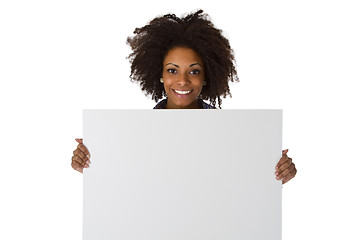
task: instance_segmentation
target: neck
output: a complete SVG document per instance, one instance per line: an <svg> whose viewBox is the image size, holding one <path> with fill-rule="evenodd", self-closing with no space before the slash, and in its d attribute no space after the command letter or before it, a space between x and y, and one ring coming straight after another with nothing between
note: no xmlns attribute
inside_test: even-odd
<svg viewBox="0 0 360 240"><path fill-rule="evenodd" d="M173 105L167 101L166 108L167 109L201 109L200 104L199 105L198 100L195 100L194 102L189 105L183 107L181 106Z"/></svg>

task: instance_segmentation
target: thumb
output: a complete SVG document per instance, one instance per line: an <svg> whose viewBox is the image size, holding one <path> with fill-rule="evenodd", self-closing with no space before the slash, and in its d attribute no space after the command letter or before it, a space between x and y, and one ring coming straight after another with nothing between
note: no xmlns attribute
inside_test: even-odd
<svg viewBox="0 0 360 240"><path fill-rule="evenodd" d="M283 155L287 154L289 150L287 149L285 150L283 150L282 153Z"/></svg>
<svg viewBox="0 0 360 240"><path fill-rule="evenodd" d="M75 138L75 139L78 143L83 144L83 139L81 138Z"/></svg>

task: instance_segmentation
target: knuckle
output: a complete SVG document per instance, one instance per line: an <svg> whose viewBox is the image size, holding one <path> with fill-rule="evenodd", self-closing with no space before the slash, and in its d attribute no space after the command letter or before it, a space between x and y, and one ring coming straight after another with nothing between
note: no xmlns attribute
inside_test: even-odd
<svg viewBox="0 0 360 240"><path fill-rule="evenodd" d="M81 165L77 163L75 166L74 170L75 168L75 170L82 169L82 166Z"/></svg>
<svg viewBox="0 0 360 240"><path fill-rule="evenodd" d="M280 168L281 172L285 171L287 167L285 166L287 165L282 165Z"/></svg>
<svg viewBox="0 0 360 240"><path fill-rule="evenodd" d="M71 165L74 170L78 170L76 169L79 168L79 163L75 162L73 162L72 165Z"/></svg>
<svg viewBox="0 0 360 240"><path fill-rule="evenodd" d="M84 161L81 157L77 156L76 159L78 163L83 164L84 164Z"/></svg>
<svg viewBox="0 0 360 240"><path fill-rule="evenodd" d="M80 157L83 157L83 154L81 150L78 150L76 155Z"/></svg>
<svg viewBox="0 0 360 240"><path fill-rule="evenodd" d="M82 150L85 154L88 154L89 153L88 149L84 146L83 145Z"/></svg>
<svg viewBox="0 0 360 240"><path fill-rule="evenodd" d="M85 152L89 152L87 147L84 145L83 144L82 148L84 151Z"/></svg>
<svg viewBox="0 0 360 240"><path fill-rule="evenodd" d="M295 169L295 165L292 163L290 167L290 169L294 170Z"/></svg>
<svg viewBox="0 0 360 240"><path fill-rule="evenodd" d="M73 157L73 162L72 160L71 165L74 170L78 170L80 168L81 170L82 167L80 163L74 160L78 159L75 157Z"/></svg>
<svg viewBox="0 0 360 240"><path fill-rule="evenodd" d="M83 151L81 150L79 151L81 156L84 157L85 157L85 155Z"/></svg>

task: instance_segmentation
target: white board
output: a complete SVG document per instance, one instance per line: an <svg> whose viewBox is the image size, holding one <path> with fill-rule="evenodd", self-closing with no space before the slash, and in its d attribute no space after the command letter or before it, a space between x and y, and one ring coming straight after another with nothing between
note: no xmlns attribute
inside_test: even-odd
<svg viewBox="0 0 360 240"><path fill-rule="evenodd" d="M282 110L225 110L193 109L189 110L149 109L147 110L83 110L84 142L91 154L91 167L84 170L83 240L107 239L142 240L236 240L240 239L253 240L281 240L281 182L275 179L275 166L281 157Z"/></svg>

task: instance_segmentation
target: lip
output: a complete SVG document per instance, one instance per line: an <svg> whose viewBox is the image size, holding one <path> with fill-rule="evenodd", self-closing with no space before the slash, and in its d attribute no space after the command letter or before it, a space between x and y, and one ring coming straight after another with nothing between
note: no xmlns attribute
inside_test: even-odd
<svg viewBox="0 0 360 240"><path fill-rule="evenodd" d="M175 89L178 91L191 91L189 93L185 94L180 94L176 93L176 92L173 88L172 90L174 94L175 95L180 98L184 98L189 96L193 91L194 90L185 90Z"/></svg>

